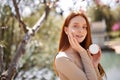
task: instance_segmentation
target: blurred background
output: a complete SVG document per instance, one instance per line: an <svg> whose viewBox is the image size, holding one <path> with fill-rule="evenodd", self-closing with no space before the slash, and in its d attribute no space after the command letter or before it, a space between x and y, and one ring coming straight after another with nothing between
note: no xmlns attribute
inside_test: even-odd
<svg viewBox="0 0 120 80"><path fill-rule="evenodd" d="M68 14L72 11L81 11L87 15L90 22L93 43L95 43L99 45L102 49L102 56L101 63L106 72L107 80L120 80L120 75L119 77L120 71L120 19L120 0L5 0L0 0L0 44L3 48L3 68L1 68L2 63L1 65L0 63L0 72L2 71L1 69L7 70L13 58L16 53L16 50L20 47L18 47L20 43L24 38L23 38L26 33L21 27L21 21L24 23L26 28L31 29L37 24L36 22L40 19L44 20L40 26L39 30L36 32L26 44L24 53L20 58L17 64L17 73L15 76L15 80L59 80L55 74L53 68L53 64L54 58L57 53L58 44L61 27L64 20ZM49 12L44 19L43 17L42 19L43 13L47 11L46 6L50 7L49 8ZM15 5L15 1L16 1L16 7ZM106 76L105 79L103 80L106 80Z"/></svg>

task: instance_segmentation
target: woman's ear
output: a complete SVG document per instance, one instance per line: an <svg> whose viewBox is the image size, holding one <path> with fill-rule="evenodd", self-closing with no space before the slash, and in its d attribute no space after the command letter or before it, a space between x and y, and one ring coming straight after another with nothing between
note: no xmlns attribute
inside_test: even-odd
<svg viewBox="0 0 120 80"><path fill-rule="evenodd" d="M68 33L68 27L64 27L64 30L67 35Z"/></svg>

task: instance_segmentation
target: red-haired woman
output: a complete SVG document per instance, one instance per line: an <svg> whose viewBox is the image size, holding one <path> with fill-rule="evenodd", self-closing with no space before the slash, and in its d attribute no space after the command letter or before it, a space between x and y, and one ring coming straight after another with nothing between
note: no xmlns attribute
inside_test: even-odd
<svg viewBox="0 0 120 80"><path fill-rule="evenodd" d="M102 76L104 75L104 71L102 67L99 62L100 62L101 54L101 50L99 50L99 52L97 54L91 55L90 50L89 52L88 48L92 43L91 37L90 26L87 17L82 13L75 13L73 12L66 18L64 23L62 27L61 36L59 44L58 53L55 58L54 65L55 63L55 69L57 73L60 78L60 80L102 80Z"/></svg>

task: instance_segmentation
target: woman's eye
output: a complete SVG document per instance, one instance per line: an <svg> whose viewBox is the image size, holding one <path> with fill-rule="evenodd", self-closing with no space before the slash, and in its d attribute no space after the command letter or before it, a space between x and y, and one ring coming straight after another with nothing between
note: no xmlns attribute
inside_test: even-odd
<svg viewBox="0 0 120 80"><path fill-rule="evenodd" d="M73 27L77 28L79 26L75 25Z"/></svg>
<svg viewBox="0 0 120 80"><path fill-rule="evenodd" d="M83 29L86 29L88 27L84 26L83 25Z"/></svg>

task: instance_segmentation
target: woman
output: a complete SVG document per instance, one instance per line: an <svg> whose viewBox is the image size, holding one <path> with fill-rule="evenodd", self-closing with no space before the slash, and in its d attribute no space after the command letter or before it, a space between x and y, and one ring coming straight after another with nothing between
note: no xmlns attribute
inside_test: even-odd
<svg viewBox="0 0 120 80"><path fill-rule="evenodd" d="M101 56L101 50L99 50L99 52L97 54L91 55L90 50L89 52L88 48L92 43L90 30L90 26L87 17L82 13L75 13L73 12L66 18L64 23L62 27L62 29L60 41L59 45L58 54L56 55L55 60L54 62L56 71L60 78L60 80L102 80L102 76L104 75L104 71L101 65L99 64Z"/></svg>

